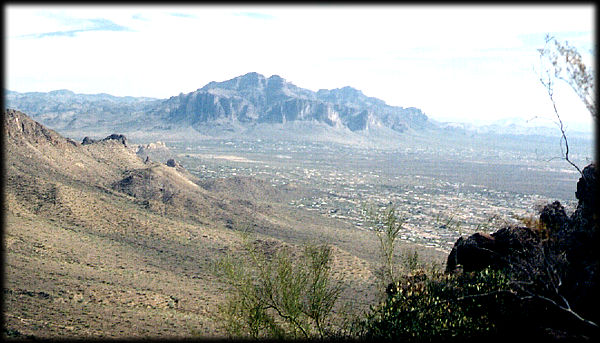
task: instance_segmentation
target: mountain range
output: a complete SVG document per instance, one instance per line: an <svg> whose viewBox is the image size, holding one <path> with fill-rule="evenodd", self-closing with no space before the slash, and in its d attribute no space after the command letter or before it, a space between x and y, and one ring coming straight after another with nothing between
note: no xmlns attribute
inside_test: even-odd
<svg viewBox="0 0 600 343"><path fill-rule="evenodd" d="M299 87L277 75L266 77L254 71L223 82L212 81L195 91L163 99L130 96L120 97L107 94L77 94L69 90L21 93L9 90L5 91L6 107L22 111L41 123L65 135L79 139L89 135L107 135L113 133L121 133L134 138L149 139L193 139L205 137L248 136L294 139L326 140L356 144L386 144L413 132L427 137L431 134L486 135L534 135L550 137L560 136L559 128L540 121L529 121L519 118L515 118L484 123L441 122L429 118L418 108L387 105L383 100L367 96L361 91L351 87L313 91ZM590 139L592 133L579 127L568 130L569 136Z"/></svg>
<svg viewBox="0 0 600 343"><path fill-rule="evenodd" d="M40 122L57 130L103 129L124 132L133 129L141 129L149 131L179 129L186 127L198 129L214 126L241 128L265 123L280 124L291 122L311 122L352 131L364 131L373 128L388 128L396 132L403 132L409 129L420 129L429 125L427 116L418 108L389 106L382 100L364 95L361 91L350 87L329 90L323 89L316 92L298 87L277 75L267 77L253 72L222 82L211 82L196 91L164 99L125 97L117 97L106 94L86 95L64 90L42 93L38 92L24 93L5 91L7 106L27 113Z"/></svg>

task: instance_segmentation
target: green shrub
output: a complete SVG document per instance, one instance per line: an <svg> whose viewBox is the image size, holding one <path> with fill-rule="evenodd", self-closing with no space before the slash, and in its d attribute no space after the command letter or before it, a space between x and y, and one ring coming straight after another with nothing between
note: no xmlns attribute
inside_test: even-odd
<svg viewBox="0 0 600 343"><path fill-rule="evenodd" d="M379 305L373 308L363 321L356 326L356 333L359 337L369 339L396 339L420 341L452 337L471 337L483 334L488 335L497 330L496 319L504 315L504 305L507 300L512 299L509 289L509 280L503 273L487 269L479 272L450 275L422 271L399 279L394 288L388 290L388 298Z"/></svg>
<svg viewBox="0 0 600 343"><path fill-rule="evenodd" d="M395 206L390 206L386 209L382 211L378 211L373 208L368 208L363 205L363 211L365 215L365 220L369 223L371 228L378 238L380 244L379 246L383 264L379 279L380 277L382 284L386 284L393 282L397 279L398 269L395 263L395 258L396 242L400 233L403 229L405 218L398 214ZM410 260L411 255L407 260ZM414 261L416 267L416 261Z"/></svg>
<svg viewBox="0 0 600 343"><path fill-rule="evenodd" d="M219 322L230 336L238 338L242 337L288 339L293 338L324 338L330 328L330 319L333 308L341 292L341 284L332 278L330 270L332 251L328 245L305 246L300 256L294 257L290 249L285 247L280 248L271 256L258 250L250 244L246 244L244 254L236 257L228 256L217 264L217 271L232 287L232 292L220 309L218 318Z"/></svg>

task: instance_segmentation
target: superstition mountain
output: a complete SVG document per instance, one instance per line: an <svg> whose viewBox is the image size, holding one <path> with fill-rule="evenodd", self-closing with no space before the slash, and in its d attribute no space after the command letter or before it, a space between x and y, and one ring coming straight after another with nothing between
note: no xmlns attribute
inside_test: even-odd
<svg viewBox="0 0 600 343"><path fill-rule="evenodd" d="M86 95L64 90L42 93L38 92L20 93L6 90L7 107L24 111L35 119L60 131L68 131L89 129L125 132L132 130L142 130L155 131L180 129L187 126L196 129L209 126L232 128L243 128L264 123L283 124L290 122L308 122L358 132L375 128L386 128L400 133L410 129L421 129L430 124L427 117L420 109L412 107L407 108L390 106L380 99L365 96L361 91L348 87L330 90L322 89L316 92L298 87L277 75L269 77L253 72L222 82L211 82L196 91L164 99L125 97L117 97L106 94Z"/></svg>

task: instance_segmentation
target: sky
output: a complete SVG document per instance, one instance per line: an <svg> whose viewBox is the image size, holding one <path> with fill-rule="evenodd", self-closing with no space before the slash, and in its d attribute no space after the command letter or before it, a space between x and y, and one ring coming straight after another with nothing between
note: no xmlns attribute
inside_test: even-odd
<svg viewBox="0 0 600 343"><path fill-rule="evenodd" d="M515 6L454 6L379 5L375 6L341 5L274 5L120 6L110 5L80 6L21 6L5 5L5 89L21 92L67 89L84 94L106 93L118 96L139 96L164 98L194 91L211 81L223 81L251 72L257 72L266 76L278 75L297 86L315 91L350 86L360 90L366 95L383 99L388 105L419 108L431 118L443 121L484 122L508 118L534 119L542 124L550 122L554 117L551 101L539 80L541 68L538 50L544 46L544 36L549 34L576 47L590 65L595 61L595 18L593 5ZM557 83L555 92L558 108L568 126L592 126L590 116L570 87Z"/></svg>

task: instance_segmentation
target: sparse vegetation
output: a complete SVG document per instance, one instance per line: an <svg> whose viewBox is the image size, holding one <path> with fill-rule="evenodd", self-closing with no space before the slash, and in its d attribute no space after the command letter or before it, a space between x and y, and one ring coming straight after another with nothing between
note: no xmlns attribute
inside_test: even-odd
<svg viewBox="0 0 600 343"><path fill-rule="evenodd" d="M323 338L332 332L331 319L332 311L341 291L341 284L331 276L331 267L332 249L326 245L306 245L298 256L288 247L281 247L270 254L260 250L248 240L243 253L237 256L229 256L219 261L216 271L230 284L232 294L220 308L218 320L230 336L235 337L290 339L299 339Z"/></svg>
<svg viewBox="0 0 600 343"><path fill-rule="evenodd" d="M380 244L379 247L383 263L383 271L381 277L383 284L388 284L396 281L397 277L398 269L395 263L395 259L396 243L399 235L402 229L404 218L397 214L397 210L394 206L390 206L382 211L378 211L373 208L364 208L366 222L370 223L370 227L376 235Z"/></svg>
<svg viewBox="0 0 600 343"><path fill-rule="evenodd" d="M572 265L552 242L557 228L532 217L520 217L524 224L539 233L543 243L537 246L537 260L511 259L504 270L486 269L473 272L442 273L440 266L423 260L444 255L455 236L473 228L465 219L481 218L500 208L509 211L526 203L525 197L508 199L512 193L486 189L467 189L464 184L477 183L476 178L445 181L439 176L416 180L412 175L369 173L375 167L398 162L387 153L359 152L372 160L358 167L345 160L351 151L307 144L290 147L279 141L259 153L255 152L267 145L242 141L248 161L266 161L270 152L286 151L290 160L311 155L292 167L276 159L242 169L239 162L207 162L195 173L210 176L200 182L174 168L143 162L115 141L79 146L54 134L27 136L23 124L11 126L13 136L7 145L7 289L7 335L72 336L126 336L229 335L233 337L303 339L340 337L424 340L446 337L468 337L498 333L524 318L534 323L548 308L588 327L597 327L598 319L580 310L563 289ZM381 292L386 289L385 299L348 328L337 323L342 286L335 273L350 270L348 278L362 283L360 291L373 290L372 265L381 261ZM367 215L374 233L365 230L356 205L361 196L385 205L391 199L401 199L402 215L393 207ZM241 244L235 228L251 222L255 231L270 242L285 242L267 246L257 240ZM460 155L450 155L444 165L457 174L465 173L473 166L450 160ZM540 311L520 315L521 302L535 302ZM207 270L214 257L228 255L217 265L219 280ZM475 227L493 230L501 220L492 216L488 222ZM295 192L302 180L319 192ZM301 197L312 210L286 208L285 203L301 205ZM344 254L338 270L333 268L334 251ZM83 319L71 319L62 326L55 325L57 316ZM360 302L376 298L354 290ZM460 213L448 210L450 202L459 202ZM217 323L208 321L220 302ZM426 163L418 173L429 176L430 166ZM314 238L313 245L296 247L308 238ZM423 230L438 213L431 231ZM445 237L426 247L444 230ZM300 164L320 166L302 171ZM439 155L428 156L441 167ZM188 158L199 164L211 159ZM324 241L335 241L335 247L320 244ZM473 153L478 162L490 162ZM28 121L29 127L45 131ZM245 154L236 146L227 148ZM377 246L383 258L377 261ZM254 176L267 173L263 180ZM413 156L403 157L408 164Z"/></svg>
<svg viewBox="0 0 600 343"><path fill-rule="evenodd" d="M383 211L378 212L373 209L364 210L379 240L382 259L388 282L385 299L352 325L351 336L363 339L400 339L404 341L424 341L450 337L466 337L493 333L496 328L493 322L493 314L486 312L479 298L487 298L486 301L494 306L498 306L508 290L508 278L502 273L488 269L477 273L444 274L438 266L432 264L426 269L416 250L402 252L399 265L403 268L401 273L394 263L395 241L402 227L403 219L399 217L394 206L390 206Z"/></svg>

